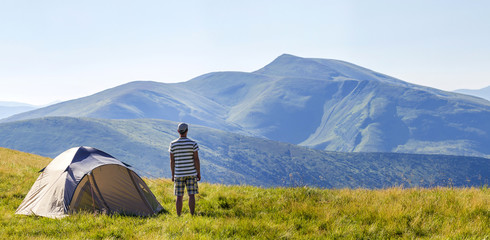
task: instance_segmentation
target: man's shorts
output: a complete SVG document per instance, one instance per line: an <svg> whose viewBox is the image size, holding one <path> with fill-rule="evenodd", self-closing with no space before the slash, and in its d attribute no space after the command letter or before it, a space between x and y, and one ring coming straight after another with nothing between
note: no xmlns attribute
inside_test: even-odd
<svg viewBox="0 0 490 240"><path fill-rule="evenodd" d="M188 195L198 194L198 189L197 176L187 176L185 177L175 177L174 182L174 192L175 196L183 196L185 188L187 187L187 191Z"/></svg>

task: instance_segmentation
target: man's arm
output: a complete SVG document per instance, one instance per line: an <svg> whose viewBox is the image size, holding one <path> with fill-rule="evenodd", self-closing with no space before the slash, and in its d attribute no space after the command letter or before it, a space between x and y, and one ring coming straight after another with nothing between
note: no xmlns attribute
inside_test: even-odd
<svg viewBox="0 0 490 240"><path fill-rule="evenodd" d="M197 173L197 181L200 181L201 177L200 172L200 162L198 154L198 151L194 151L194 165L196 169Z"/></svg>
<svg viewBox="0 0 490 240"><path fill-rule="evenodd" d="M174 154L172 153L170 153L170 163L172 175L172 181L174 181L175 171L175 161Z"/></svg>

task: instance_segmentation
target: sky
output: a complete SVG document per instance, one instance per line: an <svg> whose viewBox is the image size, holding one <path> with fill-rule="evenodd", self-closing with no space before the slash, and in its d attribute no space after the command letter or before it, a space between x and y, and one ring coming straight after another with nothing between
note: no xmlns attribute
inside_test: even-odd
<svg viewBox="0 0 490 240"><path fill-rule="evenodd" d="M490 1L480 0L455 1L447 0L414 0L408 1L386 0L245 0L140 1L110 0L100 1L0 0L0 101L12 101L40 105L82 97L132 81L143 80L172 83L186 81L203 74L218 71L238 71L251 72L259 69L285 53L307 58L320 58L344 60L408 82L449 91L460 89L479 89L490 85Z"/></svg>

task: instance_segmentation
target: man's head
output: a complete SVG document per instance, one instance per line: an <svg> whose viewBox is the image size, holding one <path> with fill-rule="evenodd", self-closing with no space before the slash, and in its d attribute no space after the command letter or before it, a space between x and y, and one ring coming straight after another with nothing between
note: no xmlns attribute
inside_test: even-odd
<svg viewBox="0 0 490 240"><path fill-rule="evenodd" d="M180 135L183 135L187 133L188 129L188 125L185 123L180 123L178 126L177 132L178 131Z"/></svg>

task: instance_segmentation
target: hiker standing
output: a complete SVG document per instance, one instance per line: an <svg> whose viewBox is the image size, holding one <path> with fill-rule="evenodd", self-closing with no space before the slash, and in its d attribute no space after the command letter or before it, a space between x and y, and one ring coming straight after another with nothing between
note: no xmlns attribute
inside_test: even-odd
<svg viewBox="0 0 490 240"><path fill-rule="evenodd" d="M177 197L176 202L176 207L177 215L180 216L182 211L184 191L186 187L189 198L189 209L191 214L194 215L195 209L195 194L198 194L198 182L201 178L200 171L200 162L198 154L199 147L197 143L191 139L187 138L188 126L186 123L180 123L177 130L180 134L180 138L176 139L170 143L169 149L170 155L170 162L172 174L172 180L174 183L174 193Z"/></svg>

